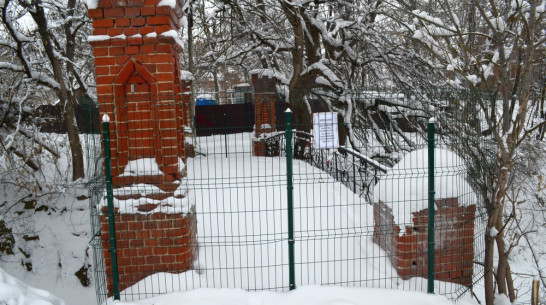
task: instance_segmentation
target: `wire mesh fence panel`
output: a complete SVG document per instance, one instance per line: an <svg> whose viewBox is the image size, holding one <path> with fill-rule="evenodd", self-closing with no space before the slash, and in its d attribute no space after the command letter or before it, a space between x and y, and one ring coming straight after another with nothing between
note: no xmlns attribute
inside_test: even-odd
<svg viewBox="0 0 546 305"><path fill-rule="evenodd" d="M113 294L112 265L117 263L121 300L135 300L169 292L205 288L233 288L282 291L290 289L289 275L294 271L296 287L309 284L388 288L427 291L428 165L426 125L430 117L436 116L437 127L434 169L435 177L435 292L457 299L482 276L483 271L476 262L483 262L484 212L479 194L468 178L471 167L459 150L473 141L481 145L487 141L474 137L477 133L455 134L456 128L479 128L479 117L467 114L468 109L449 107L451 99L463 99L460 92L364 90L335 97L355 107L344 116L331 115L331 120L319 126L310 118L304 119L295 111L292 140L286 141L284 114L287 105L280 100L251 92L253 101L242 105L252 110L242 110L231 105L203 105L200 120L216 123L197 125L197 132L192 132L185 114L188 106L169 96L135 95L100 105L100 113L109 115L112 161L112 185L117 262L111 260L112 239L109 233L108 203L105 193L100 137L96 132L88 134L90 183L96 288L100 303L108 300ZM339 143L336 147L324 146L319 137L334 135ZM289 224L289 201L293 208L293 222ZM294 262L290 260L289 243L294 248ZM482 97L467 94L464 101ZM291 158L292 173L286 171ZM293 153L286 154L287 146L292 148ZM289 238L289 228L293 229L293 238ZM476 122L464 122L469 117Z"/></svg>

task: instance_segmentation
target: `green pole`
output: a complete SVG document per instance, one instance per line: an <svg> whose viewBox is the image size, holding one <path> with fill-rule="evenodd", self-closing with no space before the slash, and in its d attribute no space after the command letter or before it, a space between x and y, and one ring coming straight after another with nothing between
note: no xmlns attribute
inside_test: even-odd
<svg viewBox="0 0 546 305"><path fill-rule="evenodd" d="M117 249L115 231L115 224L114 213L113 198L111 154L110 141L109 115L105 114L102 119L103 121L103 138L104 142L105 164L106 183L106 187L108 210L109 231L110 251L112 266L112 275L114 300L120 300L119 281L119 275L117 257Z"/></svg>
<svg viewBox="0 0 546 305"><path fill-rule="evenodd" d="M296 288L295 283L295 262L294 247L295 239L294 241L293 210L293 187L292 146L292 113L290 109L287 109L285 113L286 123L286 159L287 181L287 197L288 231L288 240L289 262L289 289L292 290Z"/></svg>
<svg viewBox="0 0 546 305"><path fill-rule="evenodd" d="M428 125L428 186L429 190L428 203L428 278L427 293L434 294L434 267L435 231L434 227L435 223L435 199L434 166L435 130L435 118L430 118Z"/></svg>

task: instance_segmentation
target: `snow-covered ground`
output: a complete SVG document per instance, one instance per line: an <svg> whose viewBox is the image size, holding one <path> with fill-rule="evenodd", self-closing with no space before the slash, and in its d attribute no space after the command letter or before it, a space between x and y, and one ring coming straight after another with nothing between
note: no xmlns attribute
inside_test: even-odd
<svg viewBox="0 0 546 305"><path fill-rule="evenodd" d="M44 290L34 288L19 280L9 274L0 268L0 300L1 304L10 305L65 305L64 301L56 297L50 293Z"/></svg>
<svg viewBox="0 0 546 305"><path fill-rule="evenodd" d="M270 292L245 292L236 288L255 290L287 290L287 231L285 201L286 196L285 163L284 158L254 158L250 156L250 134L237 134L228 136L228 158L225 157L224 136L200 138L201 149L208 155L188 160L188 187L194 192L198 219L198 240L201 246L197 265L199 269L178 275L158 274L151 276L134 287L148 282L169 284L156 286L162 292L196 289L188 292L176 292L141 301L129 301L125 304L277 304L281 302L290 304L322 304L329 305L358 304L452 304L446 298L402 290L425 291L426 281L422 279L400 280L382 250L371 241L372 217L371 206L326 174L299 161L294 162L295 231L296 235L296 281L298 289L290 293ZM92 262L88 243L91 238L87 200L80 195L87 195L82 183L66 184L56 191L37 197L35 207L31 209L11 209L2 219L14 219L10 222L16 238L15 254L9 255L2 253L0 267L18 279L38 288L47 290L65 300L67 304L96 305L94 287L83 287L75 273ZM513 271L527 274L533 272L532 255L527 247L523 245L515 249ZM3 184L1 201L6 203L17 198L16 189ZM330 284L389 288L393 290L309 286L315 284ZM545 243L544 235L537 231L532 240ZM437 281L436 290L444 293L448 285ZM324 238L333 228L339 229L334 238ZM524 279L518 282L522 292L530 282ZM466 295L460 304L472 304ZM482 293L478 286L475 292L483 301ZM29 238L32 231L38 238Z"/></svg>
<svg viewBox="0 0 546 305"><path fill-rule="evenodd" d="M205 304L224 305L276 305L280 304L287 305L402 305L450 305L454 303L443 296L426 294L421 292L367 288L308 286L304 286L290 292L249 292L238 289L199 289L187 292L172 293L136 302L121 302L120 305L176 305L180 304L189 305L201 305ZM472 300L461 300L457 305L476 305Z"/></svg>
<svg viewBox="0 0 546 305"><path fill-rule="evenodd" d="M121 293L127 300L141 292L163 293L201 288L240 288L250 290L288 290L288 260L286 159L275 157L252 157L251 146L252 133L227 135L227 157L224 136L200 137L200 149L207 155L188 160L188 187L194 194L197 214L197 235L199 246L199 257L195 265L198 269L178 274L159 273L151 276ZM385 288L426 291L426 280L421 278L402 280L393 268L388 255L373 240L373 206L322 171L298 160L294 160L294 213L296 285L328 285ZM436 292L454 296L464 288L453 283L436 282Z"/></svg>
<svg viewBox="0 0 546 305"><path fill-rule="evenodd" d="M69 182L71 169L68 165L68 141L64 135L52 134L39 134L40 140L57 150L60 158L56 158L44 150L41 155L42 171L34 173L33 177L20 175L12 168L5 169L4 164L0 167L2 182L0 186L0 218L12 232L2 231L0 237L3 246L13 237L12 253L0 253L0 268L20 280L32 286L49 291L63 299L69 304L95 305L96 301L95 291L91 281L92 253L89 243L91 239L88 194L84 181Z"/></svg>

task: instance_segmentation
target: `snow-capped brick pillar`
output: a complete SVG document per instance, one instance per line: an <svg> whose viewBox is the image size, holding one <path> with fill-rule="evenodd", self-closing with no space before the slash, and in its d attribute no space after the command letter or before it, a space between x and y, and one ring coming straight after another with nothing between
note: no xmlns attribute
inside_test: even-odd
<svg viewBox="0 0 546 305"><path fill-rule="evenodd" d="M276 86L279 80L268 70L253 70L251 73L251 79L254 90L255 98L255 136L253 142L253 152L255 156L264 156L268 155L265 138L269 134L276 131L276 113L275 104Z"/></svg>
<svg viewBox="0 0 546 305"><path fill-rule="evenodd" d="M457 198L436 200L435 233L435 280L454 282L468 287L472 286L474 250L474 222L476 205L459 206ZM401 232L399 225L395 223L391 207L381 202L374 205L374 241L382 247L391 257L392 262L400 277L406 279L413 277L427 277L428 260L427 256L428 246L428 208L413 213L413 227L405 227L405 231Z"/></svg>
<svg viewBox="0 0 546 305"><path fill-rule="evenodd" d="M88 13L93 22L94 32L88 39L94 49L98 103L101 115L108 114L110 118L113 185L114 189L115 222L118 236L117 250L121 290L150 275L159 272L183 272L191 267L195 245L195 215L191 198L184 181L186 174L185 164L186 158L184 128L189 108L184 106L183 91L189 87L181 84L182 73L179 64L179 54L183 49L177 33L183 13L183 0L88 0ZM102 201L101 208L102 236L106 266L111 267L108 239L107 216ZM113 292L109 278L109 294Z"/></svg>

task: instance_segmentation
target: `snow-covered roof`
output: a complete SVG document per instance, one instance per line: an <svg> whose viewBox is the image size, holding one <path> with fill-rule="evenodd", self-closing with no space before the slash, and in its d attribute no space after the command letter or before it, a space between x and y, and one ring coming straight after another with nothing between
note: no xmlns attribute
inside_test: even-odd
<svg viewBox="0 0 546 305"><path fill-rule="evenodd" d="M413 213L428 208L428 149L420 149L407 154L404 158L384 175L374 188L374 203L382 202L391 208L396 224L412 223ZM459 197L459 205L464 206L476 203L476 197L466 179L464 161L455 153L447 149L435 148L435 198L438 199Z"/></svg>

